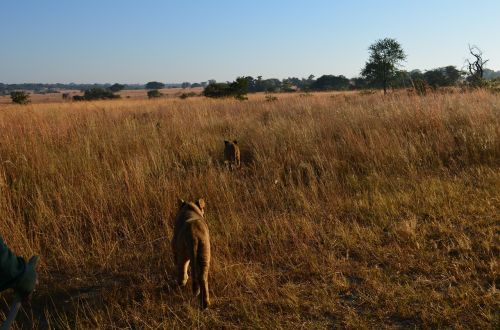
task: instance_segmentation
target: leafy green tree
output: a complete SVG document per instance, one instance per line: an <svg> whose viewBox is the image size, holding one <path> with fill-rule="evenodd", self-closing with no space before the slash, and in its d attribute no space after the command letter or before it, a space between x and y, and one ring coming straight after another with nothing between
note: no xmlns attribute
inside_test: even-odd
<svg viewBox="0 0 500 330"><path fill-rule="evenodd" d="M354 89L365 89L370 87L369 81L367 81L367 79L361 77L357 77L352 79L351 79Z"/></svg>
<svg viewBox="0 0 500 330"><path fill-rule="evenodd" d="M125 87L125 85L117 83L116 83L112 85L108 88L108 89L113 92L118 92L124 89Z"/></svg>
<svg viewBox="0 0 500 330"><path fill-rule="evenodd" d="M160 82L152 81L153 82L148 82L145 86L146 89L154 90L157 89L161 89L165 87L165 84Z"/></svg>
<svg viewBox="0 0 500 330"><path fill-rule="evenodd" d="M332 75L323 75L316 80L311 86L312 90L324 91L329 90L346 90L350 87L349 79L348 79L342 75L338 76Z"/></svg>
<svg viewBox="0 0 500 330"><path fill-rule="evenodd" d="M10 93L10 94L12 102L18 104L27 104L30 102L30 98L28 93L23 91L14 91Z"/></svg>
<svg viewBox="0 0 500 330"><path fill-rule="evenodd" d="M203 95L209 97L215 98L228 97L232 96L239 100L243 100L247 99L246 95L248 91L248 77L238 77L234 82L228 83L211 83L204 88Z"/></svg>
<svg viewBox="0 0 500 330"><path fill-rule="evenodd" d="M464 73L463 71L459 70L454 66L446 66L444 69L447 81L447 83L449 86L457 84L462 77L463 77Z"/></svg>
<svg viewBox="0 0 500 330"><path fill-rule="evenodd" d="M231 95L240 100L245 100L246 98L247 100L246 95L248 91L248 80L244 77L238 77L235 81L228 85L230 89Z"/></svg>
<svg viewBox="0 0 500 330"><path fill-rule="evenodd" d="M370 56L361 73L361 75L374 83L379 84L384 88L384 94L386 94L389 84L396 74L400 65L400 63L406 59L406 55L401 46L395 39L385 38L377 41L369 47Z"/></svg>
<svg viewBox="0 0 500 330"><path fill-rule="evenodd" d="M230 96L230 89L228 84L226 83L209 83L205 88L203 92L203 95L207 97L216 98L226 97Z"/></svg>
<svg viewBox="0 0 500 330"><path fill-rule="evenodd" d="M448 67L443 67L431 70L426 71L423 75L423 77L430 87L435 88L447 86L452 86L456 84L462 76L462 72L458 70L455 66L446 66Z"/></svg>

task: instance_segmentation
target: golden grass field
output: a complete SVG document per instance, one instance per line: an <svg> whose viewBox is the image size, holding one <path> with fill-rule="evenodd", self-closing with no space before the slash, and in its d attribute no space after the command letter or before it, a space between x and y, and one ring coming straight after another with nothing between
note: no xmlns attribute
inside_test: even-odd
<svg viewBox="0 0 500 330"><path fill-rule="evenodd" d="M90 329L158 329L203 328L209 329L454 328L498 329L500 322L499 268L500 196L500 96L478 91L461 94L433 94L422 97L405 95L317 94L310 96L291 94L268 103L262 95L251 96L250 101L164 98L156 100L129 99L93 102L68 102L0 106L0 233L17 254L41 256L39 288L31 304L18 314L16 326L25 328ZM189 288L176 288L170 241L178 197L190 200L205 197L212 244L212 262L209 281L213 307L200 312ZM225 138L238 139L242 154L242 169L230 172L221 165ZM3 293L0 314L2 320L13 295Z"/></svg>

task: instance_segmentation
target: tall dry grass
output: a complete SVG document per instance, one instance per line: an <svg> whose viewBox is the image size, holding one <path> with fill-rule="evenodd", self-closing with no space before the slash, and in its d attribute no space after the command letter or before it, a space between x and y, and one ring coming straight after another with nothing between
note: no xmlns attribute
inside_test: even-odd
<svg viewBox="0 0 500 330"><path fill-rule="evenodd" d="M499 324L498 276L500 193L500 97L480 92L468 94L413 96L343 95L290 96L271 103L256 97L246 102L204 99L135 101L130 100L0 107L0 233L13 249L23 255L41 254L40 286L31 306L19 316L18 325L28 328L296 328L496 328ZM198 311L190 291L176 288L169 242L177 198L192 199L203 196L207 202L207 217L212 237L213 260L210 276L213 308L205 312ZM221 166L224 138L237 138L242 149L242 170L229 172ZM10 296L4 295L4 313Z"/></svg>

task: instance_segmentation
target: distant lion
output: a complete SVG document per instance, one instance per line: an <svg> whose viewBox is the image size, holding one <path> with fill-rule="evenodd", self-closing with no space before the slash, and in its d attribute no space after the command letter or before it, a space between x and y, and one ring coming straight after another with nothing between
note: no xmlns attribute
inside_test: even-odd
<svg viewBox="0 0 500 330"><path fill-rule="evenodd" d="M225 163L227 167L231 169L234 167L239 168L241 164L240 159L240 148L239 148L237 140L230 141L226 140L223 142L225 143L224 154L224 165Z"/></svg>
<svg viewBox="0 0 500 330"><path fill-rule="evenodd" d="M211 256L210 249L210 242L208 226L204 218L205 203L203 199L199 199L196 203L188 202L180 199L180 203L174 226L174 233L172 241L172 246L177 273L179 285L185 286L188 279L188 268L190 268L193 292L196 296L200 295L200 304L203 309L207 308L210 304L208 284L208 274Z"/></svg>

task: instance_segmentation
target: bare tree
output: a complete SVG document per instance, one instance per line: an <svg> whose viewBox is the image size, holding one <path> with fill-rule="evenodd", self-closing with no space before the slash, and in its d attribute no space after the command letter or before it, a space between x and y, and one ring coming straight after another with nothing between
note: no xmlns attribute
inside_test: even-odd
<svg viewBox="0 0 500 330"><path fill-rule="evenodd" d="M469 80L474 84L480 84L483 80L484 66L489 60L484 60L482 51L476 46L472 46L468 45L469 52L473 57L473 59L466 59L466 65L470 75Z"/></svg>

